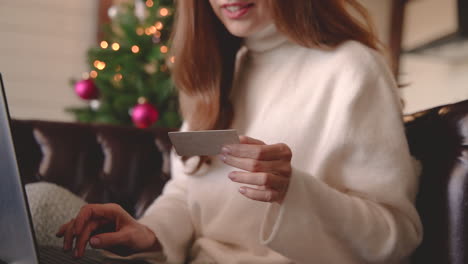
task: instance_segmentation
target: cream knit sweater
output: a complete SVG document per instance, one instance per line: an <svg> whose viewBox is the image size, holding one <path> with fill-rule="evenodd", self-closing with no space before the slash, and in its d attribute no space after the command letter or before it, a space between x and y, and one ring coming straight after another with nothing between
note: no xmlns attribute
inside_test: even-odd
<svg viewBox="0 0 468 264"><path fill-rule="evenodd" d="M163 195L158 198L139 221L152 229L162 244L165 256L170 263L183 263L186 258L192 263L332 263L336 264L355 263L403 263L405 259L419 243L422 235L421 224L413 203L417 191L418 177L410 155L405 137L395 82L380 55L359 43L348 41L332 51L304 48L290 42L272 26L245 40L248 53L239 57L241 62L234 86L233 99L235 110L234 128L241 134L262 140L268 144L285 143L291 148L293 172L287 195L282 205L263 203L247 199L238 192L240 185L229 180L228 173L235 169L224 164L215 158L211 166L205 167L195 175L187 175L178 156L172 155L172 179L165 188Z"/></svg>

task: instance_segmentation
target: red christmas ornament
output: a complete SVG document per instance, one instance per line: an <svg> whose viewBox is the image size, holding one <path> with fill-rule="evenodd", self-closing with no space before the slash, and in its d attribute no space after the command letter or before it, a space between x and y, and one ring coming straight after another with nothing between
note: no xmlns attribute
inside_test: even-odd
<svg viewBox="0 0 468 264"><path fill-rule="evenodd" d="M159 115L158 110L152 105L146 102L144 103L140 103L134 107L131 114L132 120L136 127L141 128L147 128L154 124L158 119Z"/></svg>
<svg viewBox="0 0 468 264"><path fill-rule="evenodd" d="M82 80L76 83L75 86L75 91L78 96L85 100L97 99L99 94L99 90L91 79L85 79L87 80Z"/></svg>

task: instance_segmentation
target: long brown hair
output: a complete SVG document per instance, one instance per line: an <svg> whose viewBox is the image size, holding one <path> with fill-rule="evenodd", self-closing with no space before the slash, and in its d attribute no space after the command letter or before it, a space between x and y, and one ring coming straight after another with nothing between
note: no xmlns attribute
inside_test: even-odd
<svg viewBox="0 0 468 264"><path fill-rule="evenodd" d="M234 73L236 55L241 45L241 39L231 35L216 16L208 0L177 0L176 20L172 40L172 53L176 59L172 69L172 76L179 93L182 114L191 130L205 130L229 128L233 119L233 112L232 105L229 99ZM268 2L272 12L273 21L280 32L287 36L291 41L303 46L311 48L333 48L348 40L355 40L371 48L376 49L378 41L373 32L369 17L364 7L355 0L262 0ZM361 16L363 23L352 15L350 11L355 12Z"/></svg>

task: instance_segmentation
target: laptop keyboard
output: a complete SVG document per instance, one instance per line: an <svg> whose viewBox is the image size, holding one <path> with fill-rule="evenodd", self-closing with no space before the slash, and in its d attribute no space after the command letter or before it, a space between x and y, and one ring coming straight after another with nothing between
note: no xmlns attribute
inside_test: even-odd
<svg viewBox="0 0 468 264"><path fill-rule="evenodd" d="M64 252L61 248L55 247L39 247L39 256L40 264L64 264L68 263L79 264L94 264L103 263L104 259L100 253L96 251L92 250L87 250L84 257L80 259L73 259L71 252Z"/></svg>
<svg viewBox="0 0 468 264"><path fill-rule="evenodd" d="M147 264L147 262L140 260L120 260L108 259L101 255L98 251L94 250L86 250L83 258L77 259L73 259L71 252L64 252L61 248L48 246L40 246L39 249L39 256L40 264L103 264Z"/></svg>

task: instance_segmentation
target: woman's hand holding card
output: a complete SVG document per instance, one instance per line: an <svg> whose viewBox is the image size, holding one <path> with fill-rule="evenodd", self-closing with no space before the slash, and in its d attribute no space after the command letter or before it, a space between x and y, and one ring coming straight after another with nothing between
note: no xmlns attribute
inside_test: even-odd
<svg viewBox="0 0 468 264"><path fill-rule="evenodd" d="M281 204L287 192L292 171L291 164L292 152L288 145L283 143L268 145L259 140L240 135L240 144L225 145L222 149L222 153L219 156L224 163L236 168L242 169L246 171L233 171L228 176L232 181L244 184L252 185L253 187L243 186L239 188L239 192L250 199L266 202L275 202Z"/></svg>

